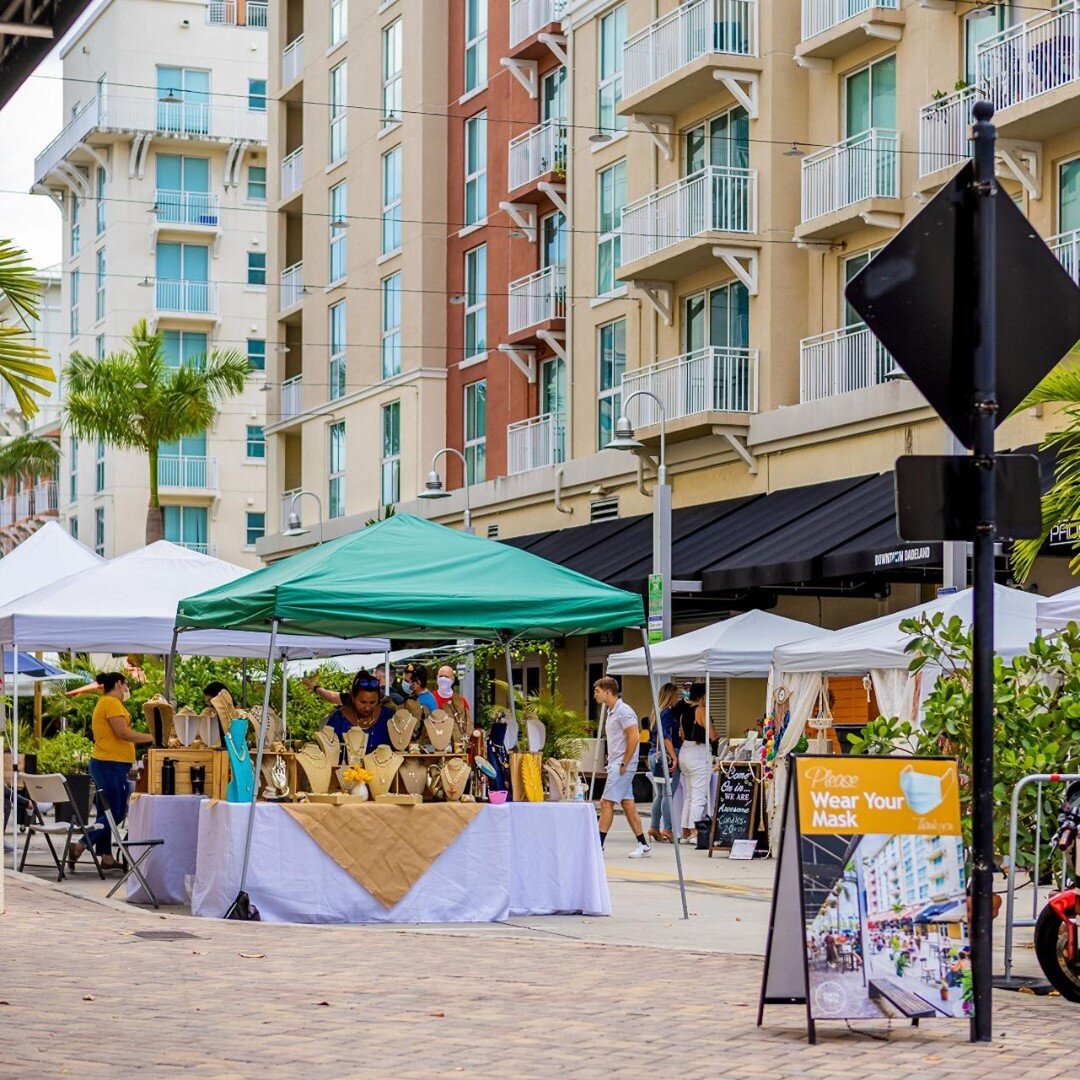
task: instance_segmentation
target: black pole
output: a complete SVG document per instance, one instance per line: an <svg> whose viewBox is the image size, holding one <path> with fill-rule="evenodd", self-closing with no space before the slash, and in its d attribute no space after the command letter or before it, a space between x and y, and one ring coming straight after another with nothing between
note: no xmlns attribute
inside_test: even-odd
<svg viewBox="0 0 1080 1080"><path fill-rule="evenodd" d="M974 214L977 294L974 321L973 409L974 413L973 452L978 474L978 518L974 543L974 599L972 729L972 907L971 934L974 1007L969 1038L974 1042L990 1042L992 1033L992 911L994 735L993 699L995 526L994 439L996 412L996 225L995 126L990 122L995 110L991 103L979 100L973 107L974 181L972 195Z"/></svg>

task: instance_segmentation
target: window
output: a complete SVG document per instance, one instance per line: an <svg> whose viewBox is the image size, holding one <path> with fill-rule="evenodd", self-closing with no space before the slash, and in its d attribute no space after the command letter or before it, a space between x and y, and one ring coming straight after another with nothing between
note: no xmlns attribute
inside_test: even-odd
<svg viewBox="0 0 1080 1080"><path fill-rule="evenodd" d="M328 461L328 518L332 519L344 516L345 510L344 485L345 457L345 424L343 420L330 425L328 432L329 448Z"/></svg>
<svg viewBox="0 0 1080 1080"><path fill-rule="evenodd" d="M400 402L396 401L382 407L382 444L381 467L381 488L380 503L384 506L395 504L400 501L400 473L401 429Z"/></svg>
<svg viewBox="0 0 1080 1080"><path fill-rule="evenodd" d="M487 115L485 111L465 120L465 226L474 225L486 216L487 202L486 173L487 161L486 133Z"/></svg>
<svg viewBox="0 0 1080 1080"><path fill-rule="evenodd" d="M849 137L865 133L874 128L894 129L896 125L896 55L890 55L847 77L844 83L844 99L845 135Z"/></svg>
<svg viewBox="0 0 1080 1080"><path fill-rule="evenodd" d="M382 102L382 126L385 127L400 121L402 112L402 81L403 55L402 20L398 19L385 28L382 33L382 75L383 79Z"/></svg>
<svg viewBox="0 0 1080 1080"><path fill-rule="evenodd" d="M622 78L623 46L626 36L626 6L622 5L606 14L600 21L599 48L598 128L609 132L624 129L626 125L625 118L618 115L616 109L622 98Z"/></svg>
<svg viewBox="0 0 1080 1080"><path fill-rule="evenodd" d="M254 512L248 511L246 514L246 530L245 545L252 548L257 542L265 536L265 524L266 516L265 512Z"/></svg>
<svg viewBox="0 0 1080 1080"><path fill-rule="evenodd" d="M103 360L106 354L105 347L105 337L102 333L95 338L95 358L99 361Z"/></svg>
<svg viewBox="0 0 1080 1080"><path fill-rule="evenodd" d="M336 45L346 38L347 30L347 0L330 0L330 46Z"/></svg>
<svg viewBox="0 0 1080 1080"><path fill-rule="evenodd" d="M208 344L207 334L203 332L172 330L163 330L163 354L166 365L171 368L176 368L181 366L201 368L205 366Z"/></svg>
<svg viewBox="0 0 1080 1080"><path fill-rule="evenodd" d="M843 261L845 292L847 285L882 249L878 247L852 256ZM862 318L851 304L844 298L842 317L844 327L858 327L864 325Z"/></svg>
<svg viewBox="0 0 1080 1080"><path fill-rule="evenodd" d="M616 286L615 273L621 264L621 237L619 231L622 213L626 198L626 161L621 161L598 174L598 214L600 235L597 244L597 295L604 295L613 291Z"/></svg>
<svg viewBox="0 0 1080 1080"><path fill-rule="evenodd" d="M749 293L741 282L734 282L686 298L684 304L685 351L689 353L708 347L747 349L749 345L748 310Z"/></svg>
<svg viewBox="0 0 1080 1080"><path fill-rule="evenodd" d="M331 283L344 279L346 275L346 232L348 224L347 219L347 183L343 181L331 187L329 194L329 279Z"/></svg>
<svg viewBox="0 0 1080 1080"><path fill-rule="evenodd" d="M249 252L247 254L247 281L249 285L266 286L266 252Z"/></svg>
<svg viewBox="0 0 1080 1080"><path fill-rule="evenodd" d="M346 391L346 303L343 299L329 308L329 348L330 352L329 371L329 399L333 400L343 396Z"/></svg>
<svg viewBox="0 0 1080 1080"><path fill-rule="evenodd" d="M1058 233L1070 233L1080 229L1080 157L1063 163L1059 167L1058 202ZM1074 274L1078 271L1074 263L1073 270Z"/></svg>
<svg viewBox="0 0 1080 1080"><path fill-rule="evenodd" d="M95 322L103 319L105 314L106 261L104 247L96 252Z"/></svg>
<svg viewBox="0 0 1080 1080"><path fill-rule="evenodd" d="M401 272L392 275L382 281L381 332L382 378L389 378L401 373L401 328L402 312L401 289Z"/></svg>
<svg viewBox="0 0 1080 1080"><path fill-rule="evenodd" d="M253 111L265 112L267 107L267 79L248 78L248 110Z"/></svg>
<svg viewBox="0 0 1080 1080"><path fill-rule="evenodd" d="M1014 14L1011 8L1011 0L1004 0L1004 2L974 9L962 17L964 29L964 81L970 85L975 85L978 80L977 54L978 46L988 39L1011 26Z"/></svg>
<svg viewBox="0 0 1080 1080"><path fill-rule="evenodd" d="M79 442L77 438L72 437L70 443L69 472L69 503L76 503L78 496L78 468Z"/></svg>
<svg viewBox="0 0 1080 1080"><path fill-rule="evenodd" d="M343 159L346 152L346 97L347 65L343 62L331 70L329 77L330 102L329 106L330 118L329 163L333 164Z"/></svg>
<svg viewBox="0 0 1080 1080"><path fill-rule="evenodd" d="M206 70L159 66L157 70L158 95L156 125L158 131L192 135L209 133L210 70ZM265 98L265 82L262 93Z"/></svg>
<svg viewBox="0 0 1080 1080"><path fill-rule="evenodd" d="M95 509L95 544L94 551L100 556L104 557L105 553L105 510L102 506Z"/></svg>
<svg viewBox="0 0 1080 1080"><path fill-rule="evenodd" d="M553 119L562 120L566 119L566 67L560 65L541 77L540 99L541 103L541 121L547 121Z"/></svg>
<svg viewBox="0 0 1080 1080"><path fill-rule="evenodd" d="M78 197L73 195L71 199L70 214L70 254L73 256L77 255L80 249L80 234L81 230L80 221L80 201Z"/></svg>
<svg viewBox="0 0 1080 1080"><path fill-rule="evenodd" d="M95 493L101 493L105 488L105 470L106 448L104 441L99 439L96 444L95 465Z"/></svg>
<svg viewBox="0 0 1080 1080"><path fill-rule="evenodd" d="M541 218L540 238L541 250L541 266L545 268L553 266L562 267L566 266L566 221L565 216L560 210Z"/></svg>
<svg viewBox="0 0 1080 1080"><path fill-rule="evenodd" d="M70 324L70 337L76 337L79 332L79 324L78 311L80 284L80 271L76 269L71 271L70 282L71 289L69 318Z"/></svg>
<svg viewBox="0 0 1080 1080"><path fill-rule="evenodd" d="M266 166L249 165L247 172L247 199L254 201L265 201L267 192Z"/></svg>
<svg viewBox="0 0 1080 1080"><path fill-rule="evenodd" d="M468 358L482 354L486 351L486 246L482 245L465 253L465 320L464 335L465 357Z"/></svg>
<svg viewBox="0 0 1080 1080"><path fill-rule="evenodd" d="M484 482L486 478L486 380L481 380L467 385L464 392L464 452L467 472L466 483L471 484Z"/></svg>
<svg viewBox="0 0 1080 1080"><path fill-rule="evenodd" d="M487 78L487 0L465 0L465 58L464 91L468 93L486 84Z"/></svg>
<svg viewBox="0 0 1080 1080"><path fill-rule="evenodd" d="M745 109L740 106L736 106L686 132L684 136L685 156L685 175L690 175L710 165L735 167L745 169L749 167L749 118Z"/></svg>
<svg viewBox="0 0 1080 1080"><path fill-rule="evenodd" d="M381 254L388 254L401 248L402 242L402 149L400 145L388 151L382 156L382 235Z"/></svg>
<svg viewBox="0 0 1080 1080"><path fill-rule="evenodd" d="M99 236L104 232L105 228L106 173L104 168L100 165L96 167L95 200L96 232Z"/></svg>
<svg viewBox="0 0 1080 1080"><path fill-rule="evenodd" d="M266 364L266 343L265 339L256 339L248 338L246 343L247 345L247 356L250 368L254 371L264 371Z"/></svg>
<svg viewBox="0 0 1080 1080"><path fill-rule="evenodd" d="M599 327L598 358L599 363L598 382L598 449L604 449L614 435L614 425L620 411L621 383L626 364L625 318Z"/></svg>
<svg viewBox="0 0 1080 1080"><path fill-rule="evenodd" d="M262 427L255 425L246 425L246 456L249 460L254 459L265 459L266 451L265 435Z"/></svg>
<svg viewBox="0 0 1080 1080"><path fill-rule="evenodd" d="M178 505L170 505L163 508L164 538L173 543L204 554L208 553L208 513L206 507Z"/></svg>
<svg viewBox="0 0 1080 1080"><path fill-rule="evenodd" d="M69 532L73 539L79 539L79 525L77 516L71 516L69 519Z"/></svg>
<svg viewBox="0 0 1080 1080"><path fill-rule="evenodd" d="M552 416L552 447L553 461L557 463L565 460L566 363L560 357L554 357L541 363L540 374L540 414Z"/></svg>

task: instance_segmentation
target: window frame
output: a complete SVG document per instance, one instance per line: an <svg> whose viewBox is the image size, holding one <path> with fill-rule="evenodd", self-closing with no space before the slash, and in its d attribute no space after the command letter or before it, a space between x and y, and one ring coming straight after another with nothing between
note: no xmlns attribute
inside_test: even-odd
<svg viewBox="0 0 1080 1080"><path fill-rule="evenodd" d="M98 439L95 448L95 484L94 488L95 494L100 494L105 490L106 484L106 446L104 440Z"/></svg>
<svg viewBox="0 0 1080 1080"><path fill-rule="evenodd" d="M267 280L267 255L265 251L256 251L248 250L247 255L247 286L265 288ZM261 268L257 265L260 258L262 262Z"/></svg>
<svg viewBox="0 0 1080 1080"><path fill-rule="evenodd" d="M596 253L596 296L608 296L621 286L616 277L621 264L621 217L626 204L626 159L624 158L597 172L597 230ZM610 280L607 280L603 259L606 250L611 251ZM605 181L610 177L610 192L605 194ZM622 203L618 204L618 194L621 185ZM609 218L609 228L604 227L605 215ZM605 205L608 200L611 204L605 212Z"/></svg>
<svg viewBox="0 0 1080 1080"><path fill-rule="evenodd" d="M329 353L328 372L328 401L336 400L345 395L347 388L347 363L346 359L347 339L347 313L346 300L342 299L327 308L328 328L328 349Z"/></svg>
<svg viewBox="0 0 1080 1080"><path fill-rule="evenodd" d="M106 290L106 270L105 249L103 245L95 252L95 323L103 320L105 316Z"/></svg>
<svg viewBox="0 0 1080 1080"><path fill-rule="evenodd" d="M394 505L401 501L401 399L381 405L380 506Z"/></svg>
<svg viewBox="0 0 1080 1080"><path fill-rule="evenodd" d="M382 82L381 98L382 108L380 126L384 129L400 122L403 105L403 18L399 17L382 28L381 35L381 60Z"/></svg>
<svg viewBox="0 0 1080 1080"><path fill-rule="evenodd" d="M77 504L78 498L79 443L78 437L72 436L69 445L69 505Z"/></svg>
<svg viewBox="0 0 1080 1080"><path fill-rule="evenodd" d="M400 374L402 369L401 331L402 327L402 272L398 271L383 279L380 284L380 354L382 378L387 379ZM391 321L396 314L396 323Z"/></svg>
<svg viewBox="0 0 1080 1080"><path fill-rule="evenodd" d="M266 370L266 338L249 338L246 339L246 353L250 370L262 372ZM261 345L261 350L252 348L253 345Z"/></svg>
<svg viewBox="0 0 1080 1080"><path fill-rule="evenodd" d="M465 119L464 128L464 163L463 219L466 227L476 225L487 218L487 111L483 110Z"/></svg>
<svg viewBox="0 0 1080 1080"><path fill-rule="evenodd" d="M267 99L268 79L248 77L247 107L248 111L265 113L267 109ZM260 94L258 88L260 83L262 88Z"/></svg>
<svg viewBox="0 0 1080 1080"><path fill-rule="evenodd" d="M328 156L330 165L334 165L344 160L347 155L347 88L348 82L347 61L343 60L331 69L328 76L329 84L329 123Z"/></svg>
<svg viewBox="0 0 1080 1080"><path fill-rule="evenodd" d="M95 176L95 206L96 234L100 237L104 232L106 227L105 216L105 207L107 184L106 172L103 166L97 165Z"/></svg>
<svg viewBox="0 0 1080 1080"><path fill-rule="evenodd" d="M245 460L265 462L266 457L266 443L265 430L262 425L245 424Z"/></svg>
<svg viewBox="0 0 1080 1080"><path fill-rule="evenodd" d="M597 397L598 401L597 418L597 450L605 449L603 420L606 410L610 408L610 426L612 435L621 406L622 378L626 370L626 343L627 321L625 316L597 326ZM605 386L605 350L609 353L612 378L610 385ZM622 340L622 371L617 373L619 354L618 343L620 332ZM612 335L610 345L605 347L605 333Z"/></svg>
<svg viewBox="0 0 1080 1080"><path fill-rule="evenodd" d="M348 5L347 0L330 0L329 37L329 44L331 48L346 40L348 31Z"/></svg>
<svg viewBox="0 0 1080 1080"><path fill-rule="evenodd" d="M381 157L382 167L381 177L382 187L381 234L380 243L381 255L387 256L401 250L403 241L402 234L402 185L403 171L402 166L403 148L399 143L385 152ZM395 183L396 193L390 198L390 182ZM388 229L390 239L396 240L395 244L388 246Z"/></svg>
<svg viewBox="0 0 1080 1080"><path fill-rule="evenodd" d="M258 540L264 538L266 534L266 511L251 511L249 510L245 512L245 547L254 548ZM252 525L252 517L263 519L261 525Z"/></svg>
<svg viewBox="0 0 1080 1080"><path fill-rule="evenodd" d="M81 247L81 225L80 198L73 193L71 199L70 219L69 223L70 245L70 253L71 257L78 255Z"/></svg>
<svg viewBox="0 0 1080 1080"><path fill-rule="evenodd" d="M486 378L467 383L463 388L463 408L462 419L463 453L466 465L466 483L470 485L486 482L486 398L487 382ZM482 434L470 433L470 428L476 424L477 401L482 392L483 403Z"/></svg>
<svg viewBox="0 0 1080 1080"><path fill-rule="evenodd" d="M95 543L94 547L95 553L102 557L105 555L106 541L106 532L105 507L96 507L94 512L95 514Z"/></svg>
<svg viewBox="0 0 1080 1080"><path fill-rule="evenodd" d="M487 258L486 243L464 252L464 269L465 301L463 339L463 351L466 359L484 355L487 351L487 304L486 281ZM474 271L471 275L470 266L482 261L482 282L480 282L481 273ZM479 288L475 288L473 279L480 283Z"/></svg>
<svg viewBox="0 0 1080 1080"><path fill-rule="evenodd" d="M327 520L345 516L345 421L341 420L327 426L328 439L327 450L328 502Z"/></svg>
<svg viewBox="0 0 1080 1080"><path fill-rule="evenodd" d="M487 86L488 81L487 70L488 5L486 0L464 0L464 45L463 90L464 94L473 93Z"/></svg>
<svg viewBox="0 0 1080 1080"><path fill-rule="evenodd" d="M627 35L627 6L625 2L605 13L598 21L597 40L597 129L610 134L625 130L627 126L626 119L617 112L618 106L622 99L623 71L623 49ZM610 68L605 64L609 51L613 58ZM610 118L610 122L605 127L605 120Z"/></svg>
<svg viewBox="0 0 1080 1080"><path fill-rule="evenodd" d="M267 165L248 164L247 168L246 189L246 200L251 201L265 202L267 198ZM262 170L262 180L253 180L252 174L253 170ZM253 193L253 189L261 188L262 194Z"/></svg>
<svg viewBox="0 0 1080 1080"><path fill-rule="evenodd" d="M81 284L81 273L79 268L73 268L70 273L69 321L70 338L76 338L79 334L79 295Z"/></svg>
<svg viewBox="0 0 1080 1080"><path fill-rule="evenodd" d="M328 261L329 284L333 285L346 279L347 273L347 242L346 238L348 225L347 216L347 180L342 180L329 188Z"/></svg>

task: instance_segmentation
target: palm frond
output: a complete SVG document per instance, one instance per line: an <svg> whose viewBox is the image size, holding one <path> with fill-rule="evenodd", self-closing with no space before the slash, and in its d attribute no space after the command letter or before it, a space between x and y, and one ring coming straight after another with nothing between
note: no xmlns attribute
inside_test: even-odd
<svg viewBox="0 0 1080 1080"><path fill-rule="evenodd" d="M77 438L99 440L110 446L120 448L147 448L138 427L139 404L137 397L138 372L129 354L123 352L111 354L99 361L77 352L72 354L63 374L66 387L63 415L64 424Z"/></svg>
<svg viewBox="0 0 1080 1080"><path fill-rule="evenodd" d="M11 479L23 476L36 477L52 473L59 462L59 449L54 441L31 434L23 434L12 439L0 448L0 478Z"/></svg>
<svg viewBox="0 0 1080 1080"><path fill-rule="evenodd" d="M31 320L38 320L38 303L43 287L36 276L36 272L25 250L19 247L11 239L0 239L0 289L20 315Z"/></svg>
<svg viewBox="0 0 1080 1080"><path fill-rule="evenodd" d="M30 343L28 331L19 326L2 326L0 330L0 377L9 385L24 416L28 418L33 417L40 410L35 395L47 398L50 394L48 383L55 383L56 377L50 362L51 358L47 350Z"/></svg>
<svg viewBox="0 0 1080 1080"><path fill-rule="evenodd" d="M1027 396L1014 411L1013 415L1026 409L1040 404L1057 403L1080 403L1080 358L1075 349L1047 375Z"/></svg>

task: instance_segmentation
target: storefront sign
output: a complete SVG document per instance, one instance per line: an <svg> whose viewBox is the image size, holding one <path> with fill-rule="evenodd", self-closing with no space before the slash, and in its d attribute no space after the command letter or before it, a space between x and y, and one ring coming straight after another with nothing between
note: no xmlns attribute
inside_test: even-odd
<svg viewBox="0 0 1080 1080"><path fill-rule="evenodd" d="M874 562L875 568L905 565L911 563L925 562L931 558L931 547L925 544L924 546L912 547L885 552L879 552L874 555Z"/></svg>
<svg viewBox="0 0 1080 1080"><path fill-rule="evenodd" d="M663 606L664 600L662 575L656 574L650 574L648 578L648 636L650 645L664 640L663 631Z"/></svg>

